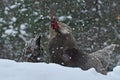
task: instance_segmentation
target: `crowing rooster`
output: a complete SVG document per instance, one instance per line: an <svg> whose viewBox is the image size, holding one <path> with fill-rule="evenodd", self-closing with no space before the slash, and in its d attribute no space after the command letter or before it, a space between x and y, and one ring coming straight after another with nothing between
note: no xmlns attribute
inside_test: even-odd
<svg viewBox="0 0 120 80"><path fill-rule="evenodd" d="M67 50L69 53L68 48L69 50L74 49L78 49L77 44L76 46L76 42L72 34L71 28L65 24L60 22L56 22L58 21L54 18L51 22L50 33L50 38L49 47L49 51L51 58L51 62L56 63L63 65L67 65L64 63L64 59L65 61L69 60L67 56L68 55L64 55L63 57L64 52L65 54ZM62 58L65 57L67 58Z"/></svg>
<svg viewBox="0 0 120 80"><path fill-rule="evenodd" d="M99 54L98 56L94 54L87 54L83 53L83 51L79 49L76 41L72 33L72 29L67 25L63 23L59 22L54 18L50 18L53 20L51 20L50 33L50 39L48 49L49 47L49 52L50 58L52 63L56 63L64 66L75 67L79 67L84 70L87 70L91 68L95 68L96 71L100 73L105 74L107 73L106 66L100 61L105 60L103 59L107 57L99 57ZM103 60L100 60L101 59Z"/></svg>

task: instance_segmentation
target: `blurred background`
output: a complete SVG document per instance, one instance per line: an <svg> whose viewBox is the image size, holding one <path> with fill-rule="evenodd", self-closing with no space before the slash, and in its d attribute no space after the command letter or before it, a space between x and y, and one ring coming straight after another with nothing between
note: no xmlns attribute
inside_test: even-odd
<svg viewBox="0 0 120 80"><path fill-rule="evenodd" d="M120 7L120 0L0 0L0 51L0 58L7 59L18 60L19 56L20 56L25 45L25 40L29 40L29 39L34 37L36 34L41 33L42 35L42 44L46 49L45 49L47 54L47 46L49 37L49 31L50 13L50 9L54 10L54 14L58 20L71 26L74 35L77 40L80 47L84 52L89 53L99 50L111 44L115 44L119 45L115 48L113 55L112 53L112 58L114 65L115 63L116 65L120 58Z"/></svg>

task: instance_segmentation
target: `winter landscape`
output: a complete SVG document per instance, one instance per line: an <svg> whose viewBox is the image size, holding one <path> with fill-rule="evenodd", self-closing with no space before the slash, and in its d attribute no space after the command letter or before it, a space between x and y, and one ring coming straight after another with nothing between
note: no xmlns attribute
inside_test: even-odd
<svg viewBox="0 0 120 80"><path fill-rule="evenodd" d="M0 40L0 80L62 80L60 79L67 80L120 80L120 22L120 0L0 0Z"/></svg>

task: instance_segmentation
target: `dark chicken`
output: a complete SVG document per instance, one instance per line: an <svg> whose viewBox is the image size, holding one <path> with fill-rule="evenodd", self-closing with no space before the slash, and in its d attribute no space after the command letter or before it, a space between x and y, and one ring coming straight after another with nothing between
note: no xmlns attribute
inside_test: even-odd
<svg viewBox="0 0 120 80"><path fill-rule="evenodd" d="M83 51L81 50L79 50L78 46L74 37L72 33L72 32L71 28L67 25L63 23L59 22L58 23L56 19L53 19L53 21L51 21L50 33L50 37L49 46L48 45L50 57L52 63L56 63L64 66L75 67L79 67L83 69L83 70L87 70L91 68L95 68L97 72L99 72L103 74L106 74L107 72L106 67L105 69L106 65L104 68L104 63L103 65L99 57L100 56L91 55L83 53Z"/></svg>
<svg viewBox="0 0 120 80"><path fill-rule="evenodd" d="M33 38L26 42L25 49L24 47L23 54L21 56L21 61L28 62L43 62L44 60L44 53L43 46L41 44L41 35L39 34L34 37L36 38Z"/></svg>

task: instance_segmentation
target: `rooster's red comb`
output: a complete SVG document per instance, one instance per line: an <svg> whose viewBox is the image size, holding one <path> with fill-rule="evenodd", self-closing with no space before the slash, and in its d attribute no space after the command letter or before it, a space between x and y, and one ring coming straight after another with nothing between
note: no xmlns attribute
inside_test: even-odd
<svg viewBox="0 0 120 80"><path fill-rule="evenodd" d="M58 23L54 15L53 16L53 11L51 9L50 13L51 23L51 28L55 30L59 29L58 28Z"/></svg>

